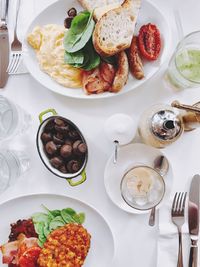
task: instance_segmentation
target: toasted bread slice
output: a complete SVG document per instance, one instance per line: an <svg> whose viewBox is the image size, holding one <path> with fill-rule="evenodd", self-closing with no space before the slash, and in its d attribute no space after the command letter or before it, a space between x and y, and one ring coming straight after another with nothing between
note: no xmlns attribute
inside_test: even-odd
<svg viewBox="0 0 200 267"><path fill-rule="evenodd" d="M100 19L104 14L113 9L120 7L122 5L119 3L112 3L114 4L110 4L102 7L95 8L94 11L93 16L96 21Z"/></svg>
<svg viewBox="0 0 200 267"><path fill-rule="evenodd" d="M78 0L82 6L86 9L91 12L95 9L98 8L103 8L107 6L119 4L119 5L122 4L123 0Z"/></svg>
<svg viewBox="0 0 200 267"><path fill-rule="evenodd" d="M117 8L111 10L104 14L96 24L95 29L93 33L93 43L96 50L100 55L105 56L111 56L116 54L130 47L135 28L137 18L141 4L141 0L125 0L121 6Z"/></svg>

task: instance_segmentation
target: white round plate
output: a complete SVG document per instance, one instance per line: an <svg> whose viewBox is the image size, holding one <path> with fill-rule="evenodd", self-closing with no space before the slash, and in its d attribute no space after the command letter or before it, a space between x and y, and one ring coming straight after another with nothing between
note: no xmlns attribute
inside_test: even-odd
<svg viewBox="0 0 200 267"><path fill-rule="evenodd" d="M170 49L171 39L171 32L167 20L157 7L150 2L146 0L142 1L142 5L137 22L136 30L136 34L141 26L150 22L157 25L160 30L162 41L162 50L159 59L154 62L145 62L144 66L145 78L141 80L137 80L130 75L127 83L125 87L117 94L108 92L100 94L94 95L86 95L82 89L73 89L64 87L53 80L46 74L40 70L39 65L36 58L35 52L28 44L25 39L24 46L24 61L28 70L33 77L40 83L44 86L53 91L59 94L64 95L70 97L82 99L92 99L110 97L118 95L132 90L142 84L154 75L160 68L162 64L165 60L167 56ZM83 10L79 3L75 0L60 0L49 6L38 15L31 24L28 29L26 36L32 31L35 26L49 24L60 24L62 25L67 13L67 10L72 7L75 7L78 11Z"/></svg>
<svg viewBox="0 0 200 267"><path fill-rule="evenodd" d="M124 200L121 195L120 185L123 177L126 172L132 168L138 165L145 165L153 168L154 161L157 156L162 155L161 151L152 147L142 144L132 144L120 147L118 153L118 157L116 165L113 162L113 154L108 160L105 168L104 177L104 181L106 190L108 195L114 204L118 206L121 209L127 212L139 214L148 213L149 210L144 211L140 211L129 206ZM170 191L172 187L173 178L172 169L169 161L169 169L164 178L166 188L165 194L162 201L157 207L158 208L165 202L169 199L170 195Z"/></svg>
<svg viewBox="0 0 200 267"><path fill-rule="evenodd" d="M114 253L114 242L112 233L108 225L104 219L95 209L84 203L78 200L68 197L59 195L49 194L36 194L34 195L23 196L6 202L0 205L1 222L0 225L0 244L3 244L7 242L10 231L10 224L15 222L19 219L23 219L30 218L31 215L36 212L40 212L44 211L40 205L43 204L50 209L60 209L68 207L72 208L78 212L84 212L86 217L84 225L83 225L88 231L91 235L91 246L85 262L84 267L89 267L93 266L98 267L103 267L101 266L109 267L112 261ZM2 261L1 256L0 257L0 266Z"/></svg>

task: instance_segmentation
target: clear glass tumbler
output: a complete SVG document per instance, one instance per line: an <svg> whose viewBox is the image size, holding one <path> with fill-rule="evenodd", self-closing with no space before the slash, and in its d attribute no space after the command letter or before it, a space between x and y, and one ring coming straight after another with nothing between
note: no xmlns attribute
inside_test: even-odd
<svg viewBox="0 0 200 267"><path fill-rule="evenodd" d="M31 116L20 107L12 102L4 96L0 95L0 141L3 140L7 139L24 132L25 131L29 128L31 121Z"/></svg>
<svg viewBox="0 0 200 267"><path fill-rule="evenodd" d="M169 63L169 64L165 79L169 86L175 89L184 89L189 88L200 87L200 31L196 31L189 34L180 41Z"/></svg>
<svg viewBox="0 0 200 267"><path fill-rule="evenodd" d="M6 190L9 186L14 184L21 175L29 169L29 165L30 161L28 156L22 151L12 150L1 150L0 153L0 193L1 193Z"/></svg>

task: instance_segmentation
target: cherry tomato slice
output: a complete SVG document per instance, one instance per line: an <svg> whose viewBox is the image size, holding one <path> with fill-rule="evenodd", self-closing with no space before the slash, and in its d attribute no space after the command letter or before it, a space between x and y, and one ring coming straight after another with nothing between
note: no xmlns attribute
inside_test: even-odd
<svg viewBox="0 0 200 267"><path fill-rule="evenodd" d="M146 25L144 25L142 26L139 31L138 42L139 49L141 54L145 59L150 60L156 60L158 57L160 53L161 47L161 43L160 32L156 26L150 23Z"/></svg>
<svg viewBox="0 0 200 267"><path fill-rule="evenodd" d="M33 246L35 247L32 247L26 250L23 254L19 259L19 266L22 267L38 267L37 262L39 255L41 251L41 248L39 247Z"/></svg>

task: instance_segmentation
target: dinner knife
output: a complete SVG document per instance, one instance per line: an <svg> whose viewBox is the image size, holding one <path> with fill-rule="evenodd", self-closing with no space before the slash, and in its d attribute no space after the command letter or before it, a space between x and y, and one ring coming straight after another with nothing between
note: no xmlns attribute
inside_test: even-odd
<svg viewBox="0 0 200 267"><path fill-rule="evenodd" d="M192 180L191 182L189 194L188 211L188 220L189 232L191 240L190 254L189 259L189 267L198 267L198 246L199 226L199 216L200 196L200 175L195 175Z"/></svg>
<svg viewBox="0 0 200 267"><path fill-rule="evenodd" d="M7 24L8 8L9 0L1 0L1 15L0 34L0 88L2 88L5 86L8 79L8 74L7 69L9 62L9 38Z"/></svg>

